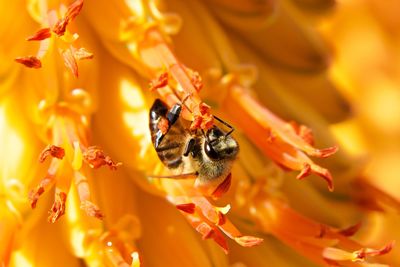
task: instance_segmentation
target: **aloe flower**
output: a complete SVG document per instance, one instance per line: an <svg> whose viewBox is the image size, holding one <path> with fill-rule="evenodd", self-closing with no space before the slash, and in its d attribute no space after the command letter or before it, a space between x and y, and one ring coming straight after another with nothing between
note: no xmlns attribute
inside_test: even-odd
<svg viewBox="0 0 400 267"><path fill-rule="evenodd" d="M362 4L357 2L341 6L330 24L322 23L323 14L333 11L335 4L329 0L315 1L295 0L269 1L183 0L85 1L18 0L0 4L1 67L0 100L0 170L0 266L271 266L393 266L398 263L392 253L397 235L395 211L400 208L392 180L383 178L368 169L381 167L364 159L369 148L363 143L374 139L361 128L371 122L361 115L351 116L351 107L368 109L367 104L357 101L358 88L364 86L353 59L362 56L361 51L350 53L352 39L345 39L351 31L357 32L357 25L350 29L342 27ZM221 123L219 118L235 127L233 135L240 145L240 152L229 175L220 180L198 185L195 178L172 179L173 174L158 158L152 143L149 128L149 109L156 98L163 100L169 107L182 102L181 120L187 121L187 132L206 131ZM387 10L372 12L377 2L369 0L360 17L380 25ZM370 79L391 92L394 81L383 75ZM328 40L337 47L338 57L333 56ZM392 229L386 236L379 227ZM372 64L363 66L370 73ZM327 35L324 40L317 27Z"/></svg>

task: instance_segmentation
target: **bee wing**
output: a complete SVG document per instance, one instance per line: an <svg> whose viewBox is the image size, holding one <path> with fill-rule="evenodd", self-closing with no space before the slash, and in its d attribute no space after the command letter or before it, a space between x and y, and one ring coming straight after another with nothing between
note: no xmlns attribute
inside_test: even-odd
<svg viewBox="0 0 400 267"><path fill-rule="evenodd" d="M174 105L169 111L165 103L158 99L156 99L150 110L150 128L152 140L154 146L161 161L169 168L178 168L182 163L182 156L187 138L188 134L180 122L179 117L181 110L181 105L179 104Z"/></svg>

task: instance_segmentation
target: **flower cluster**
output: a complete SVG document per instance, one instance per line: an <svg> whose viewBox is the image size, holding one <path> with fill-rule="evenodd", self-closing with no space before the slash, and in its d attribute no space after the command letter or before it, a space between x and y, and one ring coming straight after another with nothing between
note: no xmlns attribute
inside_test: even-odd
<svg viewBox="0 0 400 267"><path fill-rule="evenodd" d="M390 238L367 243L362 233L371 229L361 222L377 210L383 213L400 207L396 199L364 178L359 166L360 160L338 146L331 126L345 120L350 114L348 103L328 78L329 50L307 16L315 16L315 9L328 12L332 7L331 1L325 0L318 4L308 4L299 0L269 1L244 1L208 0L76 1L17 0L4 12L0 34L17 45L3 44L15 62L0 69L6 79L0 85L0 125L2 141L0 193L0 266L53 266L60 263L71 266L142 266L389 266L394 242ZM159 98L169 106L182 105L180 117L187 132L205 132L226 121L235 126L233 134L240 146L240 154L233 164L231 172L220 182L209 181L200 189L196 184L196 176L185 179L172 179L172 173L159 159L153 146L149 129L149 109L155 98ZM169 121L161 119L157 126L163 134L168 134ZM36 44L40 45L35 55L30 55ZM15 21L16 11L21 17Z"/></svg>

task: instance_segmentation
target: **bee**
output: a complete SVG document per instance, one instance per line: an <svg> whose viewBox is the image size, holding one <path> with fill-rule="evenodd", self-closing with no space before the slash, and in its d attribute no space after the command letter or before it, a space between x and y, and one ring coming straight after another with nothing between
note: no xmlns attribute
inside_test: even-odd
<svg viewBox="0 0 400 267"><path fill-rule="evenodd" d="M211 197L219 185L225 184L229 188L230 180L230 171L239 151L239 146L237 142L231 135L234 129L230 125L216 117L215 118L231 129L226 133L216 126L214 126L205 132L202 130L188 131L190 122L179 118L182 108L182 104L176 104L169 110L164 102L157 98L151 107L149 117L149 126L151 134L152 142L161 162L176 175L162 178L184 179L191 178L195 179L195 187L205 194Z"/></svg>

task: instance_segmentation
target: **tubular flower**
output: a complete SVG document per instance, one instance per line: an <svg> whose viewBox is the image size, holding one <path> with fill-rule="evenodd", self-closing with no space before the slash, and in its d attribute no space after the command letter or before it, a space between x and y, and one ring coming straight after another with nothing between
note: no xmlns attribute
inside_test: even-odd
<svg viewBox="0 0 400 267"><path fill-rule="evenodd" d="M75 1L64 10L66 6L61 6L61 10L60 13L65 13L61 16L58 16L56 10L50 10L45 14L40 14L42 25L48 26L40 29L31 36L26 39L28 41L40 41L40 48L35 56L19 57L14 60L30 68L42 68L41 58L43 58L50 49L51 44L57 48L64 61L66 68L68 68L75 77L79 75L78 70L77 61L84 59L92 59L94 55L84 48L77 48L72 45L78 39L79 35L75 33L71 33L67 29L68 24L73 21L80 12L83 5L83 0ZM39 10L38 12L44 13L44 10Z"/></svg>
<svg viewBox="0 0 400 267"><path fill-rule="evenodd" d="M312 1L294 0L247 1L206 0L76 1L18 0L0 10L4 22L0 24L0 35L6 41L0 47L1 62L14 62L0 66L0 74L7 79L0 81L0 145L4 154L0 154L0 241L0 266L53 266L62 262L69 266L219 266L391 266L398 263L394 257L396 230L386 235L378 228L399 220L393 213L400 207L397 195L374 181L369 169L375 167L362 156L368 149L354 145L362 142L352 121L360 119L356 114L350 119L355 100L349 92L336 86L335 79L341 86L350 66L338 64L317 29L321 25L327 36L334 36L328 25L321 23L320 14L331 12L334 2L329 0ZM168 168L176 162L163 159L176 157L182 169ZM154 108L156 98L161 99L163 111ZM329 62L334 62L332 79L328 73ZM88 65L77 66L82 59L92 59ZM314 175L321 177L328 187L313 179ZM241 148L236 158L223 158L222 153L234 156ZM14 12L24 17L14 23ZM173 148L158 147L162 140ZM33 52L37 41L40 49Z"/></svg>
<svg viewBox="0 0 400 267"><path fill-rule="evenodd" d="M115 170L122 163L115 163L109 156L105 156L103 151L99 148L94 146L88 146L88 137L86 118L61 105L50 111L48 130L49 138L52 145L48 145L40 155L39 160L42 164L48 156L52 157L49 168L46 175L35 189L31 191L29 196L32 208L35 208L38 200L40 196L54 185L56 189L54 203L50 211L49 221L53 223L61 216L65 214L65 204L72 177L80 197L81 207L88 215L101 219L103 215L97 206L91 202L91 195L88 184L86 172L82 163L86 163L92 168L98 168L103 165L107 165L111 170ZM63 161L65 154L67 163Z"/></svg>

